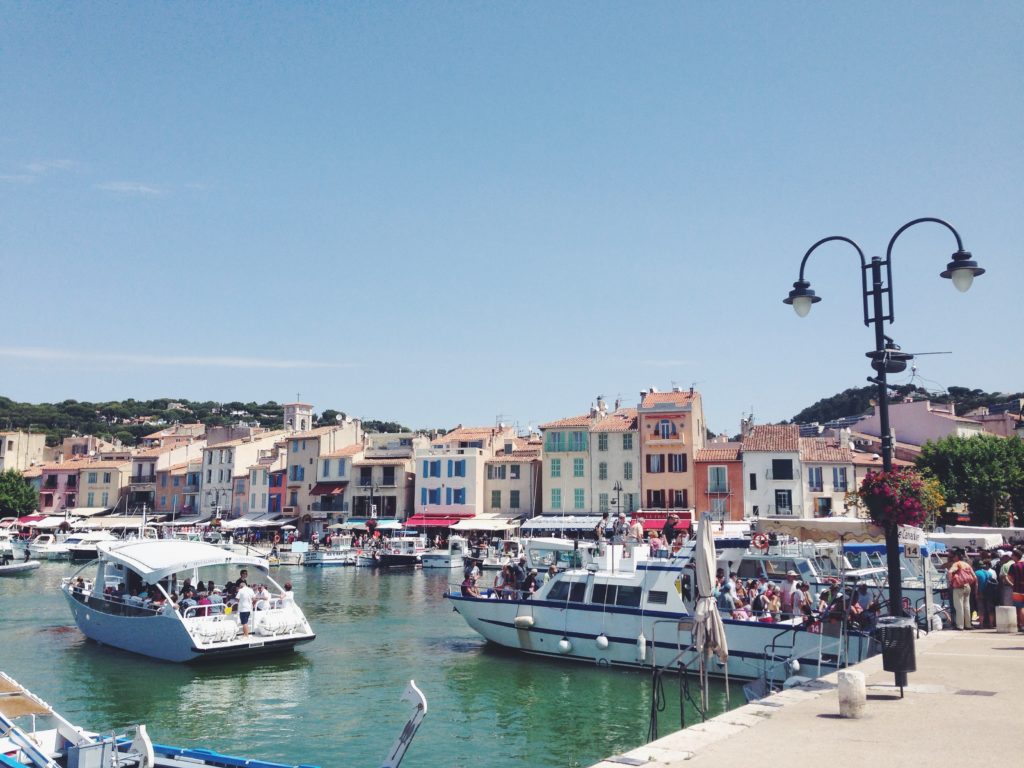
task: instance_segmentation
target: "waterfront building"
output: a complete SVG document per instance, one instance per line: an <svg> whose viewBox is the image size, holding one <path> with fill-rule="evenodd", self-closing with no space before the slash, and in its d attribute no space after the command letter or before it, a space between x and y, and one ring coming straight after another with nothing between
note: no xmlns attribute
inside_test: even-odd
<svg viewBox="0 0 1024 768"><path fill-rule="evenodd" d="M135 452L131 457L132 469L128 487L127 500L128 510L135 512L141 509L144 504L149 509L154 509L156 505L157 487L157 472L177 464L184 463L200 455L206 444L204 440L195 440L191 442L173 442L169 446L158 445Z"/></svg>
<svg viewBox="0 0 1024 768"><path fill-rule="evenodd" d="M22 472L31 466L42 464L45 460L45 435L41 433L14 431L2 431L0 435L0 471L15 469Z"/></svg>
<svg viewBox="0 0 1024 768"><path fill-rule="evenodd" d="M617 407L610 413L603 397L599 396L587 414L569 417L540 425L543 438L543 511L552 514L583 514L608 511L618 508L628 513L641 507L641 480L638 412L634 409Z"/></svg>
<svg viewBox="0 0 1024 768"><path fill-rule="evenodd" d="M92 509L101 508L116 508L127 491L132 465L130 460L104 458L91 460L82 464L79 471L79 492L77 496L78 506Z"/></svg>
<svg viewBox="0 0 1024 768"><path fill-rule="evenodd" d="M801 479L799 426L793 425L748 425L742 439L742 456L743 474L746 479L743 494L744 518L769 517L804 517L803 492L804 486Z"/></svg>
<svg viewBox="0 0 1024 768"><path fill-rule="evenodd" d="M287 466L287 442L282 440L274 444L272 449L261 454L257 462L249 467L248 495L249 499L247 507L249 516L256 518L267 516L273 512L275 516L281 513L281 491L283 487L283 481ZM278 493L272 494L272 484L276 476L281 481L276 487ZM271 500L276 497L276 506Z"/></svg>
<svg viewBox="0 0 1024 768"><path fill-rule="evenodd" d="M588 510L602 513L606 511L631 513L641 507L641 487L639 426L638 411L634 408L617 408L609 413L605 410L603 398L598 397L595 418L591 419L588 470L590 485L590 499L596 502L596 506L591 505Z"/></svg>
<svg viewBox="0 0 1024 768"><path fill-rule="evenodd" d="M694 389L684 390L675 386L670 392L660 392L652 388L640 394L641 400L638 408L641 470L641 484L644 510L691 510L696 497L692 460L696 452L704 448L706 443L706 431L701 394Z"/></svg>
<svg viewBox="0 0 1024 768"><path fill-rule="evenodd" d="M269 451L285 433L281 431L267 431L213 445L207 445L202 452L202 463L200 471L199 508L200 520L219 515L234 508L233 497L235 489L234 478L238 475L244 475L253 464L257 462L263 451Z"/></svg>
<svg viewBox="0 0 1024 768"><path fill-rule="evenodd" d="M320 461L325 456L348 446L362 442L362 426L359 420L346 418L332 425L287 433L287 470L285 512L300 518L305 525L321 528L329 515L326 511L313 509L313 502L321 500L319 495L313 493ZM304 417L300 414L294 417L301 423Z"/></svg>
<svg viewBox="0 0 1024 768"><path fill-rule="evenodd" d="M189 462L181 462L156 470L156 490L153 508L155 512L175 516L179 515L185 505L184 488L186 482Z"/></svg>
<svg viewBox="0 0 1024 768"><path fill-rule="evenodd" d="M365 450L352 458L354 485L350 485L348 494L345 501L353 516L358 518L372 516L375 512L377 517L397 519L403 521L414 515L416 482L415 455L417 451L429 448L430 440L425 434L410 433L372 433L364 435Z"/></svg>
<svg viewBox="0 0 1024 768"><path fill-rule="evenodd" d="M521 437L505 437L501 447L492 458L485 460L484 508L478 517L483 516L508 519L529 519L539 512L541 489L541 442L539 438Z"/></svg>
<svg viewBox="0 0 1024 768"><path fill-rule="evenodd" d="M744 520L744 496L742 446L740 442L712 441L704 448L696 452L694 459L695 505L698 519L705 514L709 514L716 520Z"/></svg>
<svg viewBox="0 0 1024 768"><path fill-rule="evenodd" d="M847 509L846 498L847 491L855 489L853 482L854 474L853 453L850 447L850 433L841 429L836 437L800 437L800 451L801 473L804 479L805 517L821 517L845 513Z"/></svg>
<svg viewBox="0 0 1024 768"><path fill-rule="evenodd" d="M81 468L86 462L82 460L74 460L69 462L45 464L40 467L41 473L41 483L39 501L39 512L45 515L63 515L78 505L79 483L79 473Z"/></svg>
<svg viewBox="0 0 1024 768"><path fill-rule="evenodd" d="M362 457L365 447L363 442L356 442L321 455L318 460L314 486L310 492L313 499L311 511L311 520L316 519L326 525L339 521L355 506L354 500L358 499L360 516L369 517L368 503L359 490L353 486L353 480L360 474L354 470L353 461ZM373 490L372 483L367 482L367 493Z"/></svg>
<svg viewBox="0 0 1024 768"><path fill-rule="evenodd" d="M433 440L429 446L415 450L415 512L417 516L426 515L445 516L455 519L482 514L486 509L484 497L486 462L503 449L505 441L516 437L514 428L501 424L496 427L465 427L460 425L446 434Z"/></svg>
<svg viewBox="0 0 1024 768"><path fill-rule="evenodd" d="M52 449L53 456L52 461L61 461L82 458L101 458L120 459L130 454L132 450L116 440L111 442L92 435L75 435L63 439L61 444L58 448Z"/></svg>

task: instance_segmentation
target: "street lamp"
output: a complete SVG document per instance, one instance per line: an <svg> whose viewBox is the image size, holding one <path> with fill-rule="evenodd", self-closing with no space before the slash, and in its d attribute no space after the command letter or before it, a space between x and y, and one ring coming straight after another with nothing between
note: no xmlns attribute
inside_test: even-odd
<svg viewBox="0 0 1024 768"><path fill-rule="evenodd" d="M620 496L623 489L621 482L617 480L613 485L612 489L616 494L616 499L615 503L617 512L621 512L621 503Z"/></svg>
<svg viewBox="0 0 1024 768"><path fill-rule="evenodd" d="M945 227L955 236L957 248L941 277L951 279L957 290L963 292L969 289L975 277L985 273L964 249L960 235L952 225L938 218L926 217L913 220L898 229L889 241L885 258L873 257L867 263L863 251L855 241L841 236L832 236L821 239L809 248L800 264L799 276L784 303L792 305L798 316L804 317L821 298L814 293L804 275L807 259L820 246L837 240L853 246L860 258L864 325L874 327L876 349L866 354L878 376L867 379L877 385L883 467L884 471L891 471L893 449L889 418L889 402L887 374L902 372L913 355L903 352L885 332L885 322L894 323L892 283L892 252L895 241L907 229L920 223L935 223ZM885 529L891 615L902 610L902 583L897 526L889 523ZM870 272L870 287L867 279Z"/></svg>
<svg viewBox="0 0 1024 768"><path fill-rule="evenodd" d="M376 518L377 516L374 510L375 493L376 494L380 487L378 483L374 482L369 485L370 510L367 511L370 513L366 516L369 518Z"/></svg>

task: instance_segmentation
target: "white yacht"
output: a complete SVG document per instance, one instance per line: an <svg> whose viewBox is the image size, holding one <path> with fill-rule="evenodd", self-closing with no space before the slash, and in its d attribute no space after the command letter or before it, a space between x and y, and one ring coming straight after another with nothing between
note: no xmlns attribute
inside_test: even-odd
<svg viewBox="0 0 1024 768"><path fill-rule="evenodd" d="M97 558L97 546L99 542L108 541L118 541L117 537L105 530L74 532L65 539L64 544L68 550L71 562L88 562Z"/></svg>
<svg viewBox="0 0 1024 768"><path fill-rule="evenodd" d="M640 668L697 666L699 652L693 647L694 605L697 598L693 556L693 540L673 559L651 558L645 545L606 544L588 566L561 571L547 580L531 598L503 600L485 590L478 596L454 590L448 596L457 612L484 638L501 646L547 657L591 662L599 665ZM877 644L867 635L837 625L823 625L820 632L810 632L799 618L772 623L722 617L730 651L725 665L711 664L710 674L738 679L778 681L797 669L805 676L821 676L876 652Z"/></svg>
<svg viewBox="0 0 1024 768"><path fill-rule="evenodd" d="M29 552L32 557L41 560L68 560L70 556L70 551L66 543L67 535L63 534L39 534L29 542Z"/></svg>
<svg viewBox="0 0 1024 768"><path fill-rule="evenodd" d="M141 540L99 543L95 576L86 582L82 570L62 582L62 589L79 629L88 637L100 643L168 661L189 661L203 658L282 653L316 637L300 608L270 577L266 559L240 555L201 541ZM238 614L222 604L192 606L180 613L169 598L176 584L187 578L219 581L237 578L239 567L260 571L249 580L266 581L275 597L257 602L251 616L249 635L243 633Z"/></svg>

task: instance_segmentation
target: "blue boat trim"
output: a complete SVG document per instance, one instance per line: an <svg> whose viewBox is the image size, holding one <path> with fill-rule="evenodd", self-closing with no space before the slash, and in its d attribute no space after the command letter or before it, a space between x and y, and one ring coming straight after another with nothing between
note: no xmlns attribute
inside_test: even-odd
<svg viewBox="0 0 1024 768"><path fill-rule="evenodd" d="M296 765L263 760L246 758L223 754L212 750L201 748L183 748L154 743L153 750L156 755L172 759L179 758L197 761L197 765L218 766L222 768L319 768L319 766L301 763ZM131 745L131 739L119 739L118 746L121 751L127 751Z"/></svg>

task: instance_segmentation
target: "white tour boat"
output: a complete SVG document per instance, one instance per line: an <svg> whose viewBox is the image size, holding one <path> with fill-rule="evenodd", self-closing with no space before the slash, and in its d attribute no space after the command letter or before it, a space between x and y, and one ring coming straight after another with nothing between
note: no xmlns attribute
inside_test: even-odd
<svg viewBox="0 0 1024 768"><path fill-rule="evenodd" d="M468 625L489 641L505 647L548 657L592 662L602 666L643 668L662 667L696 667L699 654L693 643L694 606L697 599L693 555L693 540L673 559L650 557L646 545L605 544L593 562L582 568L571 568L551 576L531 598L503 600L485 590L478 596L454 590L447 596ZM729 655L726 664L711 664L710 675L777 682L798 669L806 676L820 676L873 654L878 646L868 635L827 624L818 632L811 632L798 618L769 623L723 617Z"/></svg>
<svg viewBox="0 0 1024 768"><path fill-rule="evenodd" d="M79 629L88 637L100 643L168 661L189 661L203 658L281 653L316 637L300 608L269 576L267 560L233 553L200 541L144 540L99 543L96 576L86 582L80 572L62 581L62 589ZM278 593L270 600L259 600L251 613L250 634L244 634L237 614L222 604L191 606L182 613L171 604L170 594L186 577L207 580L216 574L219 583L238 577L238 568L257 569L261 581L265 580ZM136 596L146 587L151 598L145 601ZM234 566L234 573L225 572L227 566Z"/></svg>

